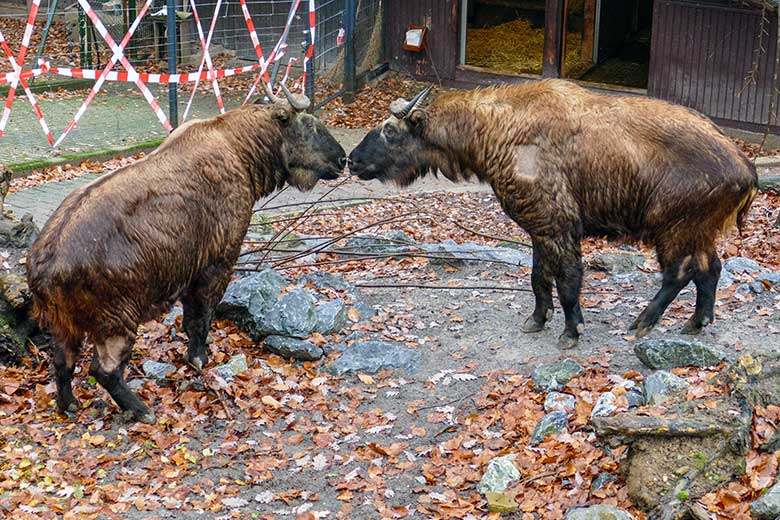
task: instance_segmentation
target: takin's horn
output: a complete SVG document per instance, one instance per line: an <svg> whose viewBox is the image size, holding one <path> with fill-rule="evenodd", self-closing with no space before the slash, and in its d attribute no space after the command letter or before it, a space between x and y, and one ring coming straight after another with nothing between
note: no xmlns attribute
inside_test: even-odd
<svg viewBox="0 0 780 520"><path fill-rule="evenodd" d="M273 90L269 84L263 79L261 79L261 82L266 95L269 99L271 103L280 103L282 102L281 98L277 97L273 92Z"/></svg>
<svg viewBox="0 0 780 520"><path fill-rule="evenodd" d="M407 103L404 99L400 98L392 103L390 106L391 113L398 119L403 119L409 115L413 109L422 105L432 89L430 85L419 93L410 101Z"/></svg>
<svg viewBox="0 0 780 520"><path fill-rule="evenodd" d="M295 110L299 111L303 111L307 110L311 106L311 102L308 97L302 94L292 94L289 90L284 83L280 83L283 92L289 103Z"/></svg>

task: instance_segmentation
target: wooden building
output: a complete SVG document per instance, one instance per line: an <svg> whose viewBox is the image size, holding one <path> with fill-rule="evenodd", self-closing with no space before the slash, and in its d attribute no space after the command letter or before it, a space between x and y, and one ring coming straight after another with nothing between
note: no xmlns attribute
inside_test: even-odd
<svg viewBox="0 0 780 520"><path fill-rule="evenodd" d="M694 108L727 126L763 131L768 119L772 78L775 59L776 18L770 16L764 43L765 53L758 53L758 36L761 29L761 9L749 4L754 0L397 0L386 10L385 45L391 68L408 72L431 81L457 86L533 80L543 77L564 77L598 88L648 95ZM415 52L402 49L407 27L414 25L427 27L427 44L423 51ZM751 82L747 81L756 60L758 66Z"/></svg>

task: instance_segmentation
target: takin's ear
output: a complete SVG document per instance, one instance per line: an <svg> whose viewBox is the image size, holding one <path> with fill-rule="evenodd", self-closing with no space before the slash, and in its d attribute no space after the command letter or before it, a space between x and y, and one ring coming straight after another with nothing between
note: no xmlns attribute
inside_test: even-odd
<svg viewBox="0 0 780 520"><path fill-rule="evenodd" d="M427 112L423 109L415 109L407 116L406 120L410 128L414 132L418 132L424 127L427 122L428 118Z"/></svg>
<svg viewBox="0 0 780 520"><path fill-rule="evenodd" d="M272 109L272 116L276 119L284 126L288 125L292 119L293 115L293 111L289 107L281 106L274 106Z"/></svg>

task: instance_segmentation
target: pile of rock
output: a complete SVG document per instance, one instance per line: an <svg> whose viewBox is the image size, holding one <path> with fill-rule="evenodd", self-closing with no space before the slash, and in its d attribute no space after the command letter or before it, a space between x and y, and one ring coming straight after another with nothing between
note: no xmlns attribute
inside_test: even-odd
<svg viewBox="0 0 780 520"><path fill-rule="evenodd" d="M343 354L326 369L337 376L353 372L374 373L385 368L405 370L410 373L418 369L420 353L401 344L385 341L366 340L358 335L346 337L351 343L348 348L344 343L327 343L321 346L310 341L311 334L317 333L326 336L343 331L349 323L348 316L357 321L369 319L375 315L376 310L361 300L356 287L342 278L326 272L317 272L303 276L292 286L278 273L271 268L236 279L228 287L222 301L216 309L216 318L231 319L255 340L263 340L266 350L287 358L310 361L319 359L330 350L340 350ZM340 296L330 299L334 293Z"/></svg>
<svg viewBox="0 0 780 520"><path fill-rule="evenodd" d="M635 354L647 366L655 370L640 384L613 376L613 389L599 396L591 412L590 425L605 443L628 444L630 448L624 474L630 498L638 506L652 513L680 512L695 506L695 500L718 485L731 480L737 473L749 435L751 414L741 403L777 394L759 385L762 375L771 380L775 373L780 373L780 361L759 363L765 370L756 367L738 369L729 386L751 392L751 396L708 398L708 407L700 407L698 402L685 399L690 383L668 371L673 368L688 366L708 367L718 365L726 358L720 349L697 341L669 338L646 340L635 344ZM540 449L548 438L565 432L577 406L578 396L565 392L571 381L585 371L574 359L565 359L558 362L536 366L532 376L534 388L546 394L544 404L545 414L532 433L530 443ZM477 490L484 494L491 512L510 512L518 509L513 497L505 491L521 476L514 464L515 455L510 454L491 460ZM632 519L631 514L610 506L583 506L569 509L564 518L570 520L597 519ZM780 484L763 496L752 508L757 518L775 518L780 512ZM590 485L595 490L618 478L615 474L603 473ZM645 406L664 406L668 411L660 415L638 408Z"/></svg>
<svg viewBox="0 0 780 520"><path fill-rule="evenodd" d="M288 290L288 282L278 273L271 268L236 279L229 285L224 296L215 313L217 318L233 320L239 327L246 330L254 340L264 339L266 349L284 357L305 360L315 360L324 356L323 348L307 340L315 332L325 335L340 331L346 326L349 307L344 298L318 299L321 293L312 291L302 286L310 284L319 289L333 289L343 292L350 299L357 300L354 286L339 277L325 273L319 273L301 278L298 285ZM354 310L361 319L369 317L374 310L364 304Z"/></svg>
<svg viewBox="0 0 780 520"><path fill-rule="evenodd" d="M737 287L737 292L751 292L755 294L761 294L771 289L780 290L780 272L773 272L766 269L755 261L748 258L738 256L726 259L723 263L723 265L719 287L724 287L736 283L736 277L740 277L743 281L746 276L753 280L752 282L742 283Z"/></svg>
<svg viewBox="0 0 780 520"><path fill-rule="evenodd" d="M39 232L32 220L32 216L28 214L20 220L0 215L0 363L17 363L27 355L28 338L41 334L36 325L29 317L31 297L27 283L25 262L28 250ZM43 338L35 338L35 343L40 345L46 342Z"/></svg>

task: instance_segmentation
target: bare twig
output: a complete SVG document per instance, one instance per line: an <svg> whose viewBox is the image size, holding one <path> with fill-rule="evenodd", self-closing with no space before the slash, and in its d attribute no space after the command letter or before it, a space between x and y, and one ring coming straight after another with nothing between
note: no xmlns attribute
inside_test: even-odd
<svg viewBox="0 0 780 520"><path fill-rule="evenodd" d="M373 197L366 196L362 197L348 197L324 200L319 200L315 202L304 202L283 204L275 206L256 209L254 212L267 211L292 207L307 206L313 204L321 204L337 202L350 202L371 201L392 200L392 198L386 197Z"/></svg>
<svg viewBox="0 0 780 520"><path fill-rule="evenodd" d="M757 48L755 52L755 56L750 70L741 89L737 94L739 98L747 89L751 84L755 84L761 56L767 52L764 46L764 35L768 36L767 26L770 21L766 15L767 7L767 2L762 0L762 9L758 40Z"/></svg>
<svg viewBox="0 0 780 520"><path fill-rule="evenodd" d="M431 285L423 284L375 284L366 283L362 284L354 284L357 288L390 289L409 288L438 290L442 289L463 290L478 290L501 291L532 292L532 289L517 287L495 286L482 285L468 286Z"/></svg>

